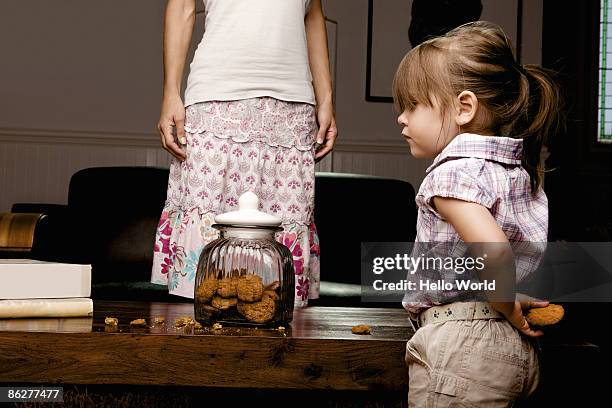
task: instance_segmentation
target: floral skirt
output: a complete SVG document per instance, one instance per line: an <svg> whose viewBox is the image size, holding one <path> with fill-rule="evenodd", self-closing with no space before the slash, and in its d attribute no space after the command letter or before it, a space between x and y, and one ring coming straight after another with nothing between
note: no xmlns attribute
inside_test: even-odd
<svg viewBox="0 0 612 408"><path fill-rule="evenodd" d="M187 106L185 125L187 144L185 161L172 159L166 200L156 232L151 282L167 285L171 294L193 298L196 268L200 253L205 245L218 237L218 230L211 228L216 214L237 210L238 196L247 191L253 191L260 199L260 210L279 216L283 221L284 230L275 237L292 251L295 268L296 306L306 306L309 298L319 298L319 249L317 231L313 220L314 204L314 145L317 129L314 106L304 103L286 102L267 97L234 101L212 101Z"/></svg>

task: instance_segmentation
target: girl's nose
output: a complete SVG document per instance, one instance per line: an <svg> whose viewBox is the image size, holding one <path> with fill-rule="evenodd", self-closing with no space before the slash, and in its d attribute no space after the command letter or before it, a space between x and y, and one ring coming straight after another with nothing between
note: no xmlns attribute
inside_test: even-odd
<svg viewBox="0 0 612 408"><path fill-rule="evenodd" d="M397 121L400 126L404 126L407 125L407 122L404 114L403 113L398 116Z"/></svg>

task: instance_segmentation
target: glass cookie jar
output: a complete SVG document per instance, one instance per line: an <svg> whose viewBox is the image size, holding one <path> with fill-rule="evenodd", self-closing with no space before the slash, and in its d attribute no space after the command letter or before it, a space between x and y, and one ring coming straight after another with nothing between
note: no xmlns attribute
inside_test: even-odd
<svg viewBox="0 0 612 408"><path fill-rule="evenodd" d="M217 215L213 227L220 231L220 237L204 247L199 259L195 281L194 306L196 320L205 325L216 323L255 326L273 326L292 321L295 292L293 257L288 248L275 240L274 236L276 232L282 231L280 218L258 211L259 199L253 192L246 192L239 199L239 210Z"/></svg>

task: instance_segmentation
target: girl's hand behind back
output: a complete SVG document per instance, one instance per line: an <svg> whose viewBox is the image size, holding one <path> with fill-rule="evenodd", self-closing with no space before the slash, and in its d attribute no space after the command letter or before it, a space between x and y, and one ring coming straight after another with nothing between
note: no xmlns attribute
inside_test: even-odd
<svg viewBox="0 0 612 408"><path fill-rule="evenodd" d="M186 159L186 155L185 150L180 146L186 144L184 127L185 113L185 108L179 95L171 97L164 97L162 104L160 119L157 127L160 135L162 147L176 158L182 161ZM173 126L176 130L176 137L173 133Z"/></svg>
<svg viewBox="0 0 612 408"><path fill-rule="evenodd" d="M475 203L451 198L435 196L433 200L434 206L444 219L452 225L464 242L469 243L484 243L489 244L488 248L498 249L500 259L504 253L502 244L508 244L507 237L487 208ZM523 313L523 309L535 307L545 307L549 303L545 301L523 300L512 302L501 302L490 299L490 303L493 308L504 315L511 324L522 333L531 337L538 337L543 335L543 331L535 331L531 329ZM515 279L514 275L510 277L497 275L498 280L509 279ZM488 263L492 263L498 256L489 256ZM498 286L504 287L504 283ZM490 243L498 243L498 245Z"/></svg>
<svg viewBox="0 0 612 408"><path fill-rule="evenodd" d="M515 301L513 309L506 317L509 322L522 333L528 336L533 337L538 337L544 334L541 330L534 331L529 325L526 319L523 311L527 309L538 307L543 307L548 306L549 302L545 301Z"/></svg>

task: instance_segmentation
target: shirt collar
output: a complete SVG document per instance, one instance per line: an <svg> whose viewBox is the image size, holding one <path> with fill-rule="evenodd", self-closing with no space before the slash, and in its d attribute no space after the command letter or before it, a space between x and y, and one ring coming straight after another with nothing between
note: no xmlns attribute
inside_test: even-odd
<svg viewBox="0 0 612 408"><path fill-rule="evenodd" d="M478 158L497 162L510 165L521 165L522 161L522 139L516 139L507 137L495 136L487 136L465 133L455 137L438 155L426 171L428 173L436 167L446 161L461 158Z"/></svg>

